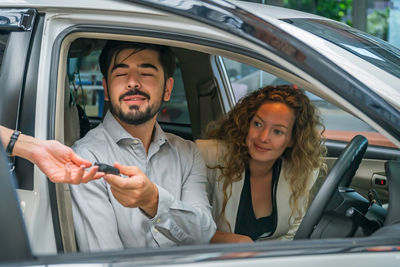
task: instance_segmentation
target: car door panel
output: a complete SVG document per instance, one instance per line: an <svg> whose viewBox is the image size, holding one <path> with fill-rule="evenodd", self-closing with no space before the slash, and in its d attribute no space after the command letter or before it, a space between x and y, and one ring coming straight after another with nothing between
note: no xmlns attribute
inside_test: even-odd
<svg viewBox="0 0 400 267"><path fill-rule="evenodd" d="M386 160L363 159L354 177L350 186L352 188L365 197L368 198L368 191L372 189L376 190L380 199L384 203L388 203L388 191L387 186L380 186L375 184L374 180L375 181L377 174L380 178L385 179L385 175L384 166ZM329 157L325 159L329 169L333 165L337 158Z"/></svg>
<svg viewBox="0 0 400 267"><path fill-rule="evenodd" d="M384 166L386 161L396 159L400 157L400 151L394 148L369 145L364 157L353 179L351 186L359 193L366 197L370 189L375 189L377 192L379 197L383 203L388 203L388 191ZM341 152L346 144L346 143L338 141L328 140L326 143L328 150L328 156L326 159L328 166L332 166L337 157Z"/></svg>

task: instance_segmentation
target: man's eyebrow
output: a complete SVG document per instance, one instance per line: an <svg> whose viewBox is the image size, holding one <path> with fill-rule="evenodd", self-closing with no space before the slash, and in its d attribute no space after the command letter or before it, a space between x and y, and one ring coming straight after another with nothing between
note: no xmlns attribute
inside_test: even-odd
<svg viewBox="0 0 400 267"><path fill-rule="evenodd" d="M129 66L127 64L122 63L114 65L112 69L111 70L111 74L115 69L120 68L129 68Z"/></svg>
<svg viewBox="0 0 400 267"><path fill-rule="evenodd" d="M157 71L158 71L158 68L154 65L150 63L142 63L144 64L140 64L139 67L140 68L151 68Z"/></svg>

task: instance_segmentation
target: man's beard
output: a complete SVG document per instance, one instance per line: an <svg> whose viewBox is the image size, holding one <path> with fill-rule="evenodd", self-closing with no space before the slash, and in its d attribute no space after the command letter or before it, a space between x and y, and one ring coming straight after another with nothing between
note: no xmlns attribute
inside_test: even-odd
<svg viewBox="0 0 400 267"><path fill-rule="evenodd" d="M130 111L135 111L133 112L124 113L121 109L117 102L114 104L110 97L110 112L120 120L128 124L137 125L143 124L151 119L159 113L164 95L165 90L164 89L161 97L158 102L157 102L152 105L147 106L144 111L139 111L140 107L135 105L129 106ZM137 95L141 95L147 98L148 101L150 101L150 96L143 92L136 89L127 92L119 97L119 103L125 96Z"/></svg>

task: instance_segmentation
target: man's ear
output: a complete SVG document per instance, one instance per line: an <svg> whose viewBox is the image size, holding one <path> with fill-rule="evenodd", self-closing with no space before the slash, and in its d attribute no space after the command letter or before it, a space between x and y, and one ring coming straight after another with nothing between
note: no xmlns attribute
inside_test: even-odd
<svg viewBox="0 0 400 267"><path fill-rule="evenodd" d="M107 83L104 77L102 79L102 83L104 90L104 100L106 101L110 101L109 98Z"/></svg>
<svg viewBox="0 0 400 267"><path fill-rule="evenodd" d="M164 101L169 101L171 96L172 91L174 82L174 79L171 77L167 79L165 83L164 94L163 102Z"/></svg>

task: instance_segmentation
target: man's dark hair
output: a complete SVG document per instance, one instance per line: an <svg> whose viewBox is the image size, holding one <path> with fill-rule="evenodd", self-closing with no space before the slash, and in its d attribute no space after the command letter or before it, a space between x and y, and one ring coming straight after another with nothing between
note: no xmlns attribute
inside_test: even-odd
<svg viewBox="0 0 400 267"><path fill-rule="evenodd" d="M130 42L124 41L108 40L102 50L100 55L99 60L100 69L106 81L108 82L108 70L113 58L114 53L118 53L125 49L133 49L137 52L147 49L153 50L159 53L159 60L164 72L164 79L166 80L170 77L172 77L175 70L175 56L171 48L167 46L151 44L143 43Z"/></svg>

